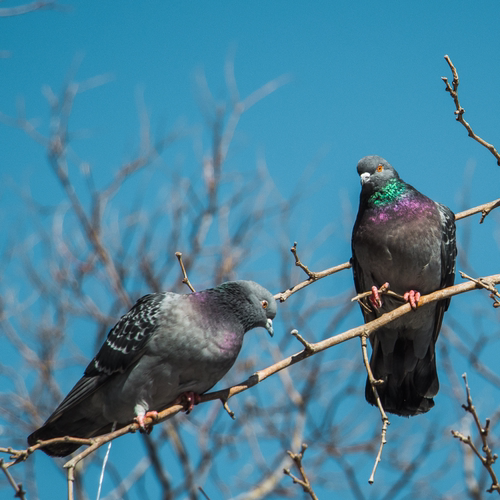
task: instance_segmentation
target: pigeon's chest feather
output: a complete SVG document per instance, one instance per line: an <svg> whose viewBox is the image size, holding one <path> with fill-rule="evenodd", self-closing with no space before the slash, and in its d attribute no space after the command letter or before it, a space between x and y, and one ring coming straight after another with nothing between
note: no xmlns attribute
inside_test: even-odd
<svg viewBox="0 0 500 500"><path fill-rule="evenodd" d="M205 356L213 362L216 360L223 362L227 359L235 359L239 352L242 345L244 332L242 326L225 307L222 306L212 297L201 294L196 296L192 296L190 313L186 319L192 325L197 348L201 356Z"/></svg>
<svg viewBox="0 0 500 500"><path fill-rule="evenodd" d="M440 282L434 283L440 276L440 265L441 227L440 216L435 203L426 197L404 196L396 201L386 204L370 205L359 222L356 236L353 242L358 262L363 269L372 274L371 279L379 286L388 280L393 290L402 292L411 288L420 289L423 283L434 289Z"/></svg>

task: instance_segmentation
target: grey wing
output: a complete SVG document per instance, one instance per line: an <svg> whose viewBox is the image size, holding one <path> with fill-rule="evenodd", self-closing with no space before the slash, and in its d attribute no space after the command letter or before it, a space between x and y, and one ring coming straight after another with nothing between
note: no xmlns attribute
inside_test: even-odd
<svg viewBox="0 0 500 500"><path fill-rule="evenodd" d="M445 288L453 285L455 278L455 265L457 252L456 241L455 214L449 208L441 204L436 203L441 217L441 231L442 235L441 244L441 279L440 288ZM434 339L436 339L440 330L444 313L448 309L451 299L450 297L439 302L436 309L436 320L434 334Z"/></svg>
<svg viewBox="0 0 500 500"><path fill-rule="evenodd" d="M122 317L109 333L106 340L97 354L87 367L83 376L77 383L54 412L52 418L73 407L90 396L110 378L116 374L124 372L139 359L145 347L157 328L157 318L162 302L165 297L164 293L148 294L138 300L129 312Z"/></svg>

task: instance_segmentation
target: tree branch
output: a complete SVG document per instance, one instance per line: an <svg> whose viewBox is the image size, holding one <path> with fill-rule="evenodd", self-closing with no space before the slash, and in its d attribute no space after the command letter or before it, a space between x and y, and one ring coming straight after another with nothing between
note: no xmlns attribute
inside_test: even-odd
<svg viewBox="0 0 500 500"><path fill-rule="evenodd" d="M466 129L470 137L489 150L493 154L497 161L497 163L500 167L500 154L493 145L487 142L477 135L475 134L470 125L464 118L465 109L461 105L458 98L458 93L459 79L457 71L449 56L445 55L444 57L452 72L453 76L452 86L446 77L441 77L445 84L445 89L450 95L454 101L456 110L455 112L456 120L462 124Z"/></svg>
<svg viewBox="0 0 500 500"><path fill-rule="evenodd" d="M467 379L467 374L465 373L461 376L464 380L466 391L467 405L462 405L465 411L472 415L482 441L482 449L484 455L481 454L473 442L470 436L466 436L459 432L454 430L451 431L452 435L471 448L474 453L479 459L491 477L492 483L491 487L487 491L490 493L496 490L499 495L500 493L500 484L492 466L493 466L499 455L493 453L488 443L488 437L490 426L490 419L486 419L486 423L484 429L482 426L475 407L473 403L470 390Z"/></svg>
<svg viewBox="0 0 500 500"><path fill-rule="evenodd" d="M313 355L356 337L363 336L368 337L381 327L412 311L410 304L406 303L394 310L384 314L370 322L351 329L316 343L308 343L309 347L256 372L246 380L229 388L214 392L201 395L200 402L219 400L224 403L234 396L249 389L282 370L299 362ZM36 450L57 442L73 442L90 446L65 464L65 468L72 468L84 458L106 443L125 434L136 432L139 427L136 422L108 434L89 439L84 439L69 437L56 438L45 441L41 441L25 450L14 450L10 448L0 448L0 452L9 453L14 460L5 466L7 467L24 460ZM430 303L474 290L485 288L482 284L475 281L468 281L422 296L419 301L419 308ZM185 408L182 404L175 404L158 413L158 417L154 419L149 417L145 419L145 425L155 425L171 417ZM500 273L480 279L493 285L500 283Z"/></svg>
<svg viewBox="0 0 500 500"><path fill-rule="evenodd" d="M303 442L300 453L294 453L288 450L287 452L290 457L299 471L301 478L297 477L291 473L289 468L285 468L283 471L285 475L287 475L292 478L294 484L298 484L302 487L303 491L308 494L314 500L318 500L318 498L314 492L306 473L305 469L302 462L303 457L305 452L308 446Z"/></svg>

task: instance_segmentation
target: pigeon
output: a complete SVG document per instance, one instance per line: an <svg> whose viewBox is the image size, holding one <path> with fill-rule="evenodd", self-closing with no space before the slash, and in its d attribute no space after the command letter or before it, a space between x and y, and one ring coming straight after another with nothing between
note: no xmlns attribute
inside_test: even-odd
<svg viewBox="0 0 500 500"><path fill-rule="evenodd" d="M402 416L412 416L424 413L432 408L439 386L436 366L435 345L450 298L418 307L419 296L453 285L455 276L456 243L454 214L449 208L430 199L402 180L394 168L383 158L374 155L362 158L356 167L362 184L359 208L352 235L352 264L356 293L372 291L369 308L361 307L365 323L402 305L401 301L388 295L380 295L377 290L384 285L403 297L414 310L377 330L370 337L372 352L370 364L374 377L383 382L376 387L384 410ZM368 402L376 406L376 400L368 380L364 394Z"/></svg>
<svg viewBox="0 0 500 500"><path fill-rule="evenodd" d="M110 331L106 340L97 354L87 367L82 377L43 425L28 437L28 443L31 447L41 440L67 436L82 438L91 438L125 426L136 420L144 431L144 417L152 416L185 396L190 411L199 400L199 396L214 386L228 372L240 352L245 332L257 327L264 327L273 336L273 320L276 314L276 301L270 292L255 282L239 280L224 283L214 288L190 294L178 294L167 292L144 295L118 322ZM62 442L44 447L43 451L52 456L67 456L80 447L78 443Z"/></svg>

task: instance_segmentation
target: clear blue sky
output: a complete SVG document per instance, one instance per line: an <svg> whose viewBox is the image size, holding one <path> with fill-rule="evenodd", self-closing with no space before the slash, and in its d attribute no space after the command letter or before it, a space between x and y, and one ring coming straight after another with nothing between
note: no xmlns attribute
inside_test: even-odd
<svg viewBox="0 0 500 500"><path fill-rule="evenodd" d="M452 77L443 56L449 53L461 76L460 97L468 118L477 133L500 146L498 131L500 66L499 3L495 1L467 2L331 1L173 2L90 2L63 0L69 11L42 11L16 17L0 18L0 50L10 52L10 57L0 60L0 112L13 116L22 99L29 119L38 120L42 131L47 132L48 104L41 91L46 84L58 93L74 60L83 58L75 77L80 81L100 74L110 75L110 82L79 96L71 117L72 129L85 132L71 143L77 154L91 164L97 185L105 185L122 162L132 158L138 148L138 95L143 94L155 136L180 124L193 125L202 122L196 76L203 69L215 99L227 97L223 67L229 55L234 54L235 75L242 97L274 78L287 74L291 81L250 109L242 118L228 162L233 170L252 174L259 158L264 158L279 197L288 198L296 189L302 174L314 163L315 170L307 181L300 207L301 220L290 230L289 241L312 239L329 223L337 232L308 256L310 267L318 270L350 259L350 232L358 201L359 183L355 168L358 160L369 153L383 156L396 167L403 179L456 212L499 197L500 170L490 153L471 140L453 117L453 102L445 92L441 76ZM47 165L42 147L33 143L24 133L0 123L0 243L18 223L22 228L25 209L17 187L28 185L34 198L44 204L52 202L57 185ZM470 224L473 238L469 268L479 275L498 273L498 216L477 227L477 220ZM191 169L195 161L196 140L177 152ZM360 323L360 314L355 314L347 327ZM4 1L0 7L11 7L18 2ZM465 184L468 188L465 206L462 197ZM352 219L342 219L347 206ZM2 285L10 289L14 283L4 281ZM328 284L318 289L328 293Z"/></svg>

